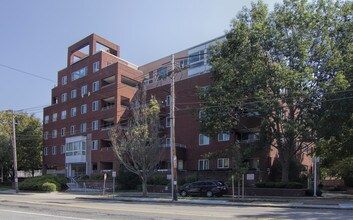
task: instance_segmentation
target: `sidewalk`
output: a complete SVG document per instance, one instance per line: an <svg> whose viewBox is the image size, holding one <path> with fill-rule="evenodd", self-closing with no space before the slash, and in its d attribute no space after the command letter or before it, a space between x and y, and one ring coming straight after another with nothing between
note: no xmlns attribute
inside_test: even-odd
<svg viewBox="0 0 353 220"><path fill-rule="evenodd" d="M178 201L172 201L170 194L164 193L149 193L148 197L142 197L142 192L117 192L114 197L110 194L105 195L101 195L100 192L72 192L39 193L33 192L22 192L19 194L35 195L49 197L58 197L72 199L108 201L131 202L158 203L201 205L214 206L236 206L259 207L269 207L292 208L321 209L353 210L353 195L342 193L336 193L328 192L324 193L322 197L273 197L269 196L265 197L255 197L235 198L233 199L229 196L211 198L199 197L178 197ZM0 194L16 194L14 189L0 191Z"/></svg>
<svg viewBox="0 0 353 220"><path fill-rule="evenodd" d="M128 202L142 202L165 203L183 204L206 205L238 206L263 207L299 208L318 209L332 209L353 210L353 195L351 195L340 193L326 193L321 197L256 197L236 198L232 199L230 196L226 196L218 198L185 197L178 197L178 201L172 201L171 196L165 193L150 193L148 197L141 197L141 193L135 192L117 192L114 198L112 195L96 195L96 197L86 197L82 195L75 198L78 199L87 199Z"/></svg>

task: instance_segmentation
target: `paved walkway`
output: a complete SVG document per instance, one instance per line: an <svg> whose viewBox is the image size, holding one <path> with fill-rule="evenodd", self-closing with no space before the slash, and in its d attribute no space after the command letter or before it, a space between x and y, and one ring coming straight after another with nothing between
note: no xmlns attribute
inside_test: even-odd
<svg viewBox="0 0 353 220"><path fill-rule="evenodd" d="M68 198L75 199L84 199L106 201L114 201L143 202L166 203L209 205L236 206L270 207L295 208L322 209L334 209L353 210L353 195L342 193L334 193L330 192L324 193L322 197L260 197L231 198L230 196L226 196L219 198L211 198L189 197L183 198L178 196L178 201L172 201L170 194L162 193L151 193L146 197L142 197L140 192L117 192L114 197L112 194L102 195L96 191L85 192L81 191L79 192L68 192L46 193L35 193L19 192L22 194L38 194L45 196ZM15 190L2 190L0 194L15 194Z"/></svg>

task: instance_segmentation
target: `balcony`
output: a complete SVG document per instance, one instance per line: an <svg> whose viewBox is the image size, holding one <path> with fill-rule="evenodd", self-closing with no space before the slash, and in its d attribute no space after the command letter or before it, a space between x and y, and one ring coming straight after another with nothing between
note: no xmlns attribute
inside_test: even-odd
<svg viewBox="0 0 353 220"><path fill-rule="evenodd" d="M102 80L102 88L104 88L114 85L116 80L115 77L116 76L110 76L112 77L108 77Z"/></svg>
<svg viewBox="0 0 353 220"><path fill-rule="evenodd" d="M102 130L107 130L113 127L114 125L114 117L110 118L104 119L101 121L102 126Z"/></svg>
<svg viewBox="0 0 353 220"><path fill-rule="evenodd" d="M115 97L108 97L110 98L106 98L102 100L102 107L101 109L102 111L110 109L115 107Z"/></svg>

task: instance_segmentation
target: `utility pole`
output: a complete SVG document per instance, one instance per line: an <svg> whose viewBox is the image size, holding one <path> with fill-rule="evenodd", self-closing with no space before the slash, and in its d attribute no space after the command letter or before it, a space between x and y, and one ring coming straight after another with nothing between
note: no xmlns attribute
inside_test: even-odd
<svg viewBox="0 0 353 220"><path fill-rule="evenodd" d="M177 201L177 159L175 143L175 86L175 78L174 57L174 53L171 57L171 90L170 111L170 121L171 125L170 129L171 145L170 153L171 161L171 173L172 179L171 177L172 184L171 182L172 190L172 199L173 201Z"/></svg>
<svg viewBox="0 0 353 220"><path fill-rule="evenodd" d="M17 156L16 143L16 139L15 122L15 115L13 110L12 113L12 134L13 156L13 161L14 175L15 189L17 194L19 192L18 183L17 163Z"/></svg>

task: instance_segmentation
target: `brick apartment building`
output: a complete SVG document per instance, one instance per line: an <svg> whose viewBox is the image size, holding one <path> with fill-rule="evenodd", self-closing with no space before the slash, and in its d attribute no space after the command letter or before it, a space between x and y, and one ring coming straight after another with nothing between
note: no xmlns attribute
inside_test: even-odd
<svg viewBox="0 0 353 220"><path fill-rule="evenodd" d="M166 76L170 67L170 55L139 67L119 58L120 47L96 35L92 34L68 48L68 59L66 68L58 72L58 86L52 89L52 101L50 106L44 109L44 117L43 128L44 132L43 157L44 166L49 169L55 169L56 173L71 177L84 174L88 175L106 170L118 170L119 164L111 147L108 134L109 128L118 124L124 119L123 115L128 104L137 90L137 86L141 81L145 84L148 94L157 98L166 116L163 122L165 133L169 134L170 123L168 119L170 95L170 79ZM207 159L202 156L209 152L215 152L223 150L237 139L243 147L257 141L259 119L256 117L244 119L241 126L231 133L227 132L219 134L217 139L211 139L199 131L202 113L199 109L199 101L197 97L197 90L211 83L211 68L207 61L208 47L225 38L221 37L174 54L177 66L183 67L188 64L188 67L176 74L175 83L176 98L175 129L178 164L178 175L184 176L198 173L204 178L228 178L230 173L231 161L230 155L212 159ZM255 153L247 162L255 178L266 177L271 166L277 154L275 149ZM170 165L168 156L161 163L161 168L168 170ZM166 146L170 143L167 135Z"/></svg>

